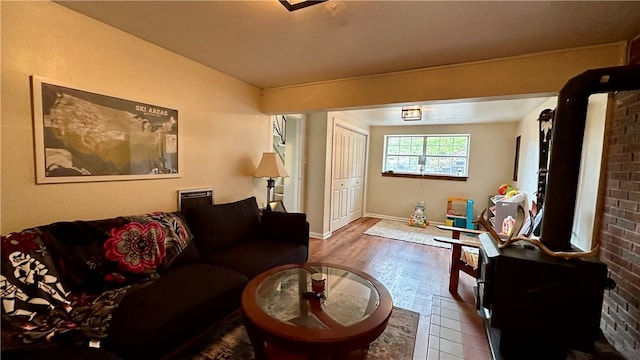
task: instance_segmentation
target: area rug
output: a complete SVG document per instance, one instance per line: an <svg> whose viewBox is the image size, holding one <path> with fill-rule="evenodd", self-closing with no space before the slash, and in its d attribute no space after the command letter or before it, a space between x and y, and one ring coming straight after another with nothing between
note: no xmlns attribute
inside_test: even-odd
<svg viewBox="0 0 640 360"><path fill-rule="evenodd" d="M222 321L220 326L201 341L177 357L182 360L254 360L253 349L242 322L241 314L238 310ZM386 329L380 337L372 343L367 355L367 360L412 360L419 320L419 313L400 308L394 307Z"/></svg>
<svg viewBox="0 0 640 360"><path fill-rule="evenodd" d="M365 231L364 234L382 237L392 239L433 246L435 247L450 248L449 244L435 241L433 236L451 237L452 235L450 231L441 230L434 226L428 226L425 228L411 226L406 222L383 219Z"/></svg>

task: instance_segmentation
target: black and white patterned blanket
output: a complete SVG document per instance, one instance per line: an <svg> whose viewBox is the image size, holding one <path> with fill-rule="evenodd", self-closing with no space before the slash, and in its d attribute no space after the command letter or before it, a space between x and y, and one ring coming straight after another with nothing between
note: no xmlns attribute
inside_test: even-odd
<svg viewBox="0 0 640 360"><path fill-rule="evenodd" d="M160 274L187 245L191 239L191 235L181 218L176 213L153 213L144 215L92 221L61 222L12 233L1 238L2 268L0 287L2 302L2 351L34 346L40 346L60 341L69 341L79 345L95 346L106 336L112 313L127 293L156 279Z"/></svg>

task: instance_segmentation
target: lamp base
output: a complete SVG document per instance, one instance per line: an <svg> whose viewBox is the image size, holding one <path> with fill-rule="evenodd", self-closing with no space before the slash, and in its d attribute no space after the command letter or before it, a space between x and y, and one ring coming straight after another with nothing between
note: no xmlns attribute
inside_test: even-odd
<svg viewBox="0 0 640 360"><path fill-rule="evenodd" d="M275 180L272 178L268 178L267 181L267 203L271 202L273 200L271 197L271 193L273 189L275 184Z"/></svg>

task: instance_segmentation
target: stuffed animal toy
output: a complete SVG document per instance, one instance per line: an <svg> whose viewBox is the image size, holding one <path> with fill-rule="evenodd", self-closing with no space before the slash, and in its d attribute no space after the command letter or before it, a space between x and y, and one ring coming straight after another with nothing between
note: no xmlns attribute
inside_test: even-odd
<svg viewBox="0 0 640 360"><path fill-rule="evenodd" d="M505 198L508 199L513 197L521 193L520 192L520 191L514 189L509 191L505 194Z"/></svg>
<svg viewBox="0 0 640 360"><path fill-rule="evenodd" d="M513 190L512 186L507 184L502 184L498 189L498 194L500 195L504 195L508 193L509 191Z"/></svg>
<svg viewBox="0 0 640 360"><path fill-rule="evenodd" d="M414 212L409 220L409 225L411 226L415 226L425 228L428 224L428 222L424 213L424 205L420 204L415 207L415 208Z"/></svg>

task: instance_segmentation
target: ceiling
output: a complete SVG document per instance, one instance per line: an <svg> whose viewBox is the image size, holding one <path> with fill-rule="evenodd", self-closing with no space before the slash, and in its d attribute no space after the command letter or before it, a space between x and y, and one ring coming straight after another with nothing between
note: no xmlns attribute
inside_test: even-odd
<svg viewBox="0 0 640 360"><path fill-rule="evenodd" d="M354 77L519 55L530 53L628 40L640 34L640 1L569 1L501 1L495 2L473 1L344 1L332 0L292 12L287 11L277 0L231 1L58 1L58 3L207 66L262 88L268 88ZM442 121L451 115L452 107L467 111L476 120L475 111L498 113L487 108L493 105L503 106L510 103L499 101L483 105L479 103L451 104L431 104L431 111L425 109L424 113ZM361 116L365 122L383 119L399 120L400 108L384 108L376 110L358 110L354 116ZM536 107L543 100L518 99L511 106Z"/></svg>
<svg viewBox="0 0 640 360"><path fill-rule="evenodd" d="M532 97L532 98L501 100L463 101L465 102L454 101L435 103L423 103L419 105L422 111L422 119L418 121L404 121L401 117L401 107L392 106L369 109L344 111L348 114L362 121L371 126L421 125L439 125L462 124L493 122L508 122L519 121L550 97Z"/></svg>

